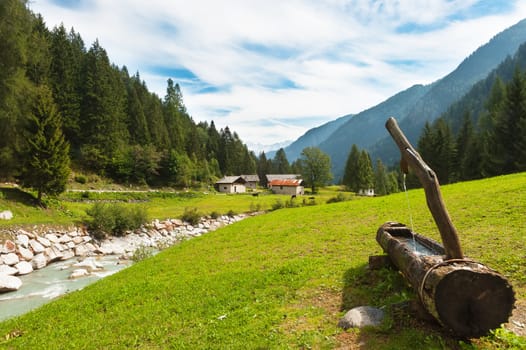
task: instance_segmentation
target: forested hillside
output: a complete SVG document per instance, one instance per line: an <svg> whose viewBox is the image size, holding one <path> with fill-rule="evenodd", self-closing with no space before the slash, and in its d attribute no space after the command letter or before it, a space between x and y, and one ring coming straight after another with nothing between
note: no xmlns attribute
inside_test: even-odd
<svg viewBox="0 0 526 350"><path fill-rule="evenodd" d="M87 48L79 32L61 26L49 29L41 16L28 10L26 1L14 0L1 0L0 8L0 180L22 179L34 165L30 159L35 155L35 147L45 147L41 140L36 142L38 137L48 139L64 137L65 143L61 147L69 147L69 159L72 169L106 176L120 182L159 185L189 186L199 183L210 183L213 179L226 174L243 174L256 173L256 157L228 126L217 130L213 121L196 123L185 107L181 90L177 83L168 78L166 96L160 97L149 91L139 72L130 73L125 66L119 67L111 62L105 49L96 41ZM56 109L58 117L58 129L51 132L38 109L45 104L49 111ZM47 142L46 152L39 152L43 157L59 144ZM48 162L59 162L57 158L49 157ZM40 93L49 88L51 96Z"/></svg>
<svg viewBox="0 0 526 350"><path fill-rule="evenodd" d="M450 107L447 112L433 123L426 123L418 143L419 152L435 171L442 183L449 183L523 171L526 171L526 44L523 44L513 57L509 57L484 79L479 82L461 99Z"/></svg>

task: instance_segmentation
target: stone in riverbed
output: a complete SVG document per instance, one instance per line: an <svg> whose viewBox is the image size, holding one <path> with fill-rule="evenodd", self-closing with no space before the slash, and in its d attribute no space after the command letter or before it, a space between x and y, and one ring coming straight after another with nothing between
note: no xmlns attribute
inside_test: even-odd
<svg viewBox="0 0 526 350"><path fill-rule="evenodd" d="M25 247L23 248L28 248L29 246L29 239L28 235L24 234L18 234L16 239L16 243L20 246Z"/></svg>
<svg viewBox="0 0 526 350"><path fill-rule="evenodd" d="M103 265L102 265L94 259L92 258L86 258L84 260L74 264L73 267L78 267L86 270L90 272L97 271L99 271L103 269Z"/></svg>
<svg viewBox="0 0 526 350"><path fill-rule="evenodd" d="M69 277L69 279L73 279L82 277L90 275L89 274L89 272L85 269L75 269L71 274Z"/></svg>
<svg viewBox="0 0 526 350"><path fill-rule="evenodd" d="M20 246L18 250L18 252L21 258L26 261L31 261L34 256L33 252L29 249Z"/></svg>
<svg viewBox="0 0 526 350"><path fill-rule="evenodd" d="M32 260L32 265L35 270L41 269L47 265L47 260L46 256L42 253L38 253L40 254L35 255Z"/></svg>
<svg viewBox="0 0 526 350"><path fill-rule="evenodd" d="M45 249L43 245L36 240L35 239L31 239L29 242L29 245L35 254L43 253Z"/></svg>
<svg viewBox="0 0 526 350"><path fill-rule="evenodd" d="M22 283L21 279L17 277L13 276L0 274L0 292L4 292L15 291L19 289L21 287Z"/></svg>
<svg viewBox="0 0 526 350"><path fill-rule="evenodd" d="M4 243L3 248L4 249L2 249L4 253L12 253L16 251L16 245L13 241L9 240L6 240Z"/></svg>
<svg viewBox="0 0 526 350"><path fill-rule="evenodd" d="M18 271L17 269L11 266L0 264L0 275L14 275L19 272Z"/></svg>
<svg viewBox="0 0 526 350"><path fill-rule="evenodd" d="M2 260L5 265L7 265L11 266L17 264L19 261L19 256L14 253L9 253L7 254L2 254L1 257Z"/></svg>
<svg viewBox="0 0 526 350"><path fill-rule="evenodd" d="M15 265L15 267L18 271L18 275L25 275L31 273L33 270L33 268L32 264L26 261L21 261Z"/></svg>

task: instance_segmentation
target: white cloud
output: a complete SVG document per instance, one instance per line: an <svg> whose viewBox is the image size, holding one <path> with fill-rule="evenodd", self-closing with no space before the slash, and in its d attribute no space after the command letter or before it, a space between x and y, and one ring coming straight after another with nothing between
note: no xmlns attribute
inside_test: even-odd
<svg viewBox="0 0 526 350"><path fill-rule="evenodd" d="M181 84L186 105L195 120L215 120L217 127L229 126L248 142L271 143L297 138L308 129L348 113L357 113L416 83L430 83L453 70L463 59L493 36L526 16L526 5L521 1L516 1L512 12L469 16L468 11L476 0L415 0L411 1L333 0L266 0L195 1L141 0L91 0L81 7L70 9L57 6L53 0L34 0L29 4L33 10L42 14L50 28L62 22L67 28L74 27L84 39L88 48L97 37L115 64L127 66L131 74L138 70L150 89L163 97L168 76L157 73L154 67L188 69L199 79L198 85L217 87L210 93L199 93L195 87L176 77L170 77ZM404 26L413 30L399 31ZM279 82L286 82L282 89Z"/></svg>

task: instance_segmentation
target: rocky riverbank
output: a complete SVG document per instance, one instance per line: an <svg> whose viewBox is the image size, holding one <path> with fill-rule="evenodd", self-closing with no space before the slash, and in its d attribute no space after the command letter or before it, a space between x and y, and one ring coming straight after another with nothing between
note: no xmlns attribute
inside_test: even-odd
<svg viewBox="0 0 526 350"><path fill-rule="evenodd" d="M75 258L79 261L73 264L77 268L69 278L76 278L88 275L100 268L92 257L103 255L117 255L123 259L130 259L137 250L146 247L157 249L163 249L183 240L199 236L223 226L242 220L246 215L242 214L231 217L223 216L213 219L209 217L202 218L198 225L192 225L179 219L155 220L149 225L143 227L122 237L110 237L101 241L94 240L84 228L78 227L67 229L52 229L44 227L36 227L32 230L17 229L6 232L11 239L5 240L0 246L0 293L17 290L22 286L22 280L16 276L28 274L57 261L63 261Z"/></svg>

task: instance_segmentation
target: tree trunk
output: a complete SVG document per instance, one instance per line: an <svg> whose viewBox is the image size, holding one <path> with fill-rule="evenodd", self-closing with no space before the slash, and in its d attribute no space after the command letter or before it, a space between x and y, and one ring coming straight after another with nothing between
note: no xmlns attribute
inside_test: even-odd
<svg viewBox="0 0 526 350"><path fill-rule="evenodd" d="M400 271L416 291L424 307L439 323L459 337L479 337L487 334L489 330L497 328L507 321L513 309L515 300L513 289L505 277L482 264L465 258L461 259L444 259L445 250L440 244L430 239L412 232L402 224L387 222L378 229L376 238L379 244L389 256L392 262Z"/></svg>

